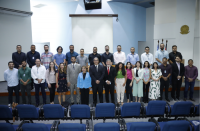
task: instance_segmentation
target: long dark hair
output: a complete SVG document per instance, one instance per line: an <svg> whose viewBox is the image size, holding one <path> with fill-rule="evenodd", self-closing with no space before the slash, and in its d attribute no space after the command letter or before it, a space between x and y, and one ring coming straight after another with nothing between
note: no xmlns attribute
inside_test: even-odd
<svg viewBox="0 0 200 131"><path fill-rule="evenodd" d="M150 68L150 65L148 61L146 61L145 60L143 67L144 69L145 67L145 63L147 62L148 64L147 68Z"/></svg>
<svg viewBox="0 0 200 131"><path fill-rule="evenodd" d="M50 64L53 63L54 67L53 65L53 71L55 72L54 75L56 74L56 71L54 62L51 62L49 64L49 75L51 71L51 69Z"/></svg>
<svg viewBox="0 0 200 131"><path fill-rule="evenodd" d="M124 64L121 62L119 62L116 66L116 75L119 70L119 65L122 64L122 70L121 68L122 74L124 77L125 75L125 71Z"/></svg>
<svg viewBox="0 0 200 131"><path fill-rule="evenodd" d="M65 65L64 66L63 72L66 74L67 68L64 63L61 63L60 62L58 70L60 74L61 72L62 74L61 67L60 69L61 64Z"/></svg>
<svg viewBox="0 0 200 131"><path fill-rule="evenodd" d="M135 65L135 67L137 67L137 63L141 64L140 65L140 68L142 68L142 63L139 61L137 61Z"/></svg>
<svg viewBox="0 0 200 131"><path fill-rule="evenodd" d="M156 62L155 61L152 65L152 69L156 69L154 68L154 64L157 64L157 69L159 69L158 63Z"/></svg>
<svg viewBox="0 0 200 131"><path fill-rule="evenodd" d="M128 69L127 65L130 64L130 69L132 69L132 66L130 62L127 62L126 65L126 69Z"/></svg>

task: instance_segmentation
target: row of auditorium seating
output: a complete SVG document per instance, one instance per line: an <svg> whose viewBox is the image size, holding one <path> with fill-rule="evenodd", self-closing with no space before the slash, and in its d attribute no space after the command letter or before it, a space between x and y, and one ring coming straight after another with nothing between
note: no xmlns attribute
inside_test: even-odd
<svg viewBox="0 0 200 131"><path fill-rule="evenodd" d="M157 122L153 121L147 122L132 122L126 123L123 125L126 127L121 130L125 131L199 131L199 125L196 125L195 122L200 122L198 121L176 120L174 120L174 121L162 122ZM60 121L55 121L51 124L35 123L29 123L28 121L24 121L19 125L13 125L9 123L0 123L0 130L3 131L85 131L89 130L88 131L91 129L87 129L85 124L73 123L60 123ZM94 125L94 131L120 131L121 129L119 124L114 122L110 122L106 123L98 123Z"/></svg>
<svg viewBox="0 0 200 131"><path fill-rule="evenodd" d="M184 117L182 118L188 117L199 116L199 105L194 105L190 102L177 102L173 105L169 105L167 102L163 101L150 101L148 105L145 108L144 104L135 102L133 103L126 103L121 107L120 108L116 107L113 103L103 103L97 104L96 108L91 108L87 105L73 105L68 108L64 108L60 105L56 104L47 104L42 107L38 108L32 105L19 105L14 109L8 108L8 106L2 105L0 107L0 120L7 120L5 121L12 120L14 116L17 121L19 117L23 122L26 120L30 120L30 122L34 122L31 120L57 120L55 119L70 120L78 119L80 120L80 124L82 124L82 119L86 119L86 129L89 129L89 124L88 120L97 119L101 119L105 122L106 119L118 119L118 124L119 122L120 127L124 127L121 129L128 129L126 130L130 129L125 127L130 127L130 125L125 122L124 118L129 118L133 117L138 118L145 118L150 117L149 121L154 120L154 117L159 117L157 122L164 122L168 121L170 117L175 117L174 121L180 119L177 117ZM158 127L158 123L154 122L156 123L156 127ZM69 111L69 116L68 113L68 109ZM162 123L159 124L163 125ZM192 125L191 122L190 125Z"/></svg>

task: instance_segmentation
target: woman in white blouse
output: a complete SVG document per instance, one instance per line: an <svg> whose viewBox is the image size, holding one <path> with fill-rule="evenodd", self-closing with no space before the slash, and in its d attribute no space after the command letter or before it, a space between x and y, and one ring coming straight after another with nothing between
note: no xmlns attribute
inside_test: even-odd
<svg viewBox="0 0 200 131"><path fill-rule="evenodd" d="M137 67L132 70L133 78L131 84L133 83L133 97L134 95L136 100L135 102L140 102L141 97L143 97L143 74L144 74L143 72L142 65L140 61L137 61L135 67ZM139 97L139 100L137 101L137 97Z"/></svg>
<svg viewBox="0 0 200 131"><path fill-rule="evenodd" d="M54 104L55 93L56 79L56 73L55 64L52 62L50 62L49 65L49 69L47 69L45 76L46 81L48 85L48 87L50 91L50 104Z"/></svg>

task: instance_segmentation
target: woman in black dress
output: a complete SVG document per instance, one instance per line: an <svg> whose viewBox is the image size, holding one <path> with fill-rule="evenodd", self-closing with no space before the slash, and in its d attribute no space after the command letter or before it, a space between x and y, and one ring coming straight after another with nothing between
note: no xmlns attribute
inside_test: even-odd
<svg viewBox="0 0 200 131"><path fill-rule="evenodd" d="M58 70L56 74L56 81L57 91L59 95L58 96L58 100L60 105L61 103L61 95L63 99L63 102L65 102L65 94L68 90L67 85L67 74L66 70L67 72L65 65L64 67L64 63L60 63L59 66Z"/></svg>

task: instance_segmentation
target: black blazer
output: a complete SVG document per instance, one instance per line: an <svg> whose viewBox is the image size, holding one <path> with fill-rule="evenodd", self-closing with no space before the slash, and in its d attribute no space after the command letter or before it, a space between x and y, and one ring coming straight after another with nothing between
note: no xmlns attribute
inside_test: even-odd
<svg viewBox="0 0 200 131"><path fill-rule="evenodd" d="M177 77L179 74L179 70L177 65L176 62L172 64L172 79L173 77L172 81L173 80L177 79ZM181 62L180 64L180 76L183 76L181 78L184 76L185 68L183 64Z"/></svg>
<svg viewBox="0 0 200 131"><path fill-rule="evenodd" d="M111 66L110 69L109 74L108 76L107 66L105 66L104 69L105 73L104 77L104 84L106 84L106 82L105 81L108 80L112 83L110 84L115 84L116 71L114 67Z"/></svg>
<svg viewBox="0 0 200 131"><path fill-rule="evenodd" d="M92 81L92 85L95 85L93 86L97 85L96 82L96 80L99 80L100 81L100 85L103 85L104 81L103 82L104 74L105 74L104 67L102 65L98 65L98 73L95 66L96 65L91 65L89 70Z"/></svg>

